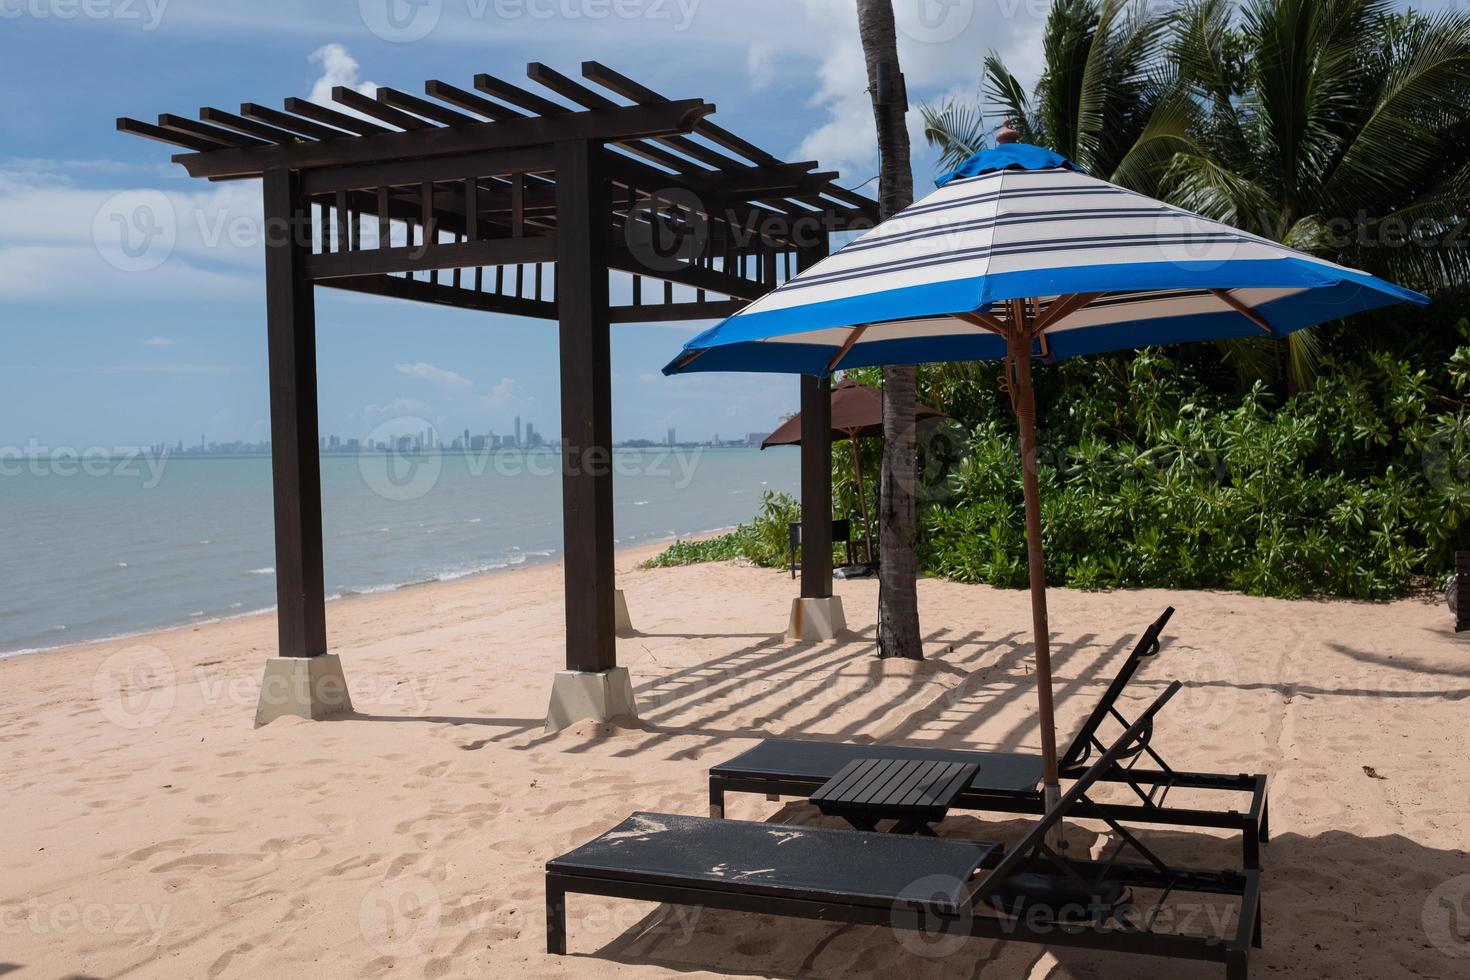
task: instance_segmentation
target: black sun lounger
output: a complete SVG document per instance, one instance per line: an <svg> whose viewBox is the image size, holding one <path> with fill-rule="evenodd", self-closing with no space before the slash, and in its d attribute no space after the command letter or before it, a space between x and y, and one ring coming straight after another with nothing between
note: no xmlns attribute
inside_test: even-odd
<svg viewBox="0 0 1470 980"><path fill-rule="evenodd" d="M1168 866L1117 824L1121 850L1131 846L1144 862L1076 861L1058 857L1045 841L1052 827L1086 800L1086 791L1132 748L1154 715L1181 686L1176 682L1071 787L1055 807L1011 850L986 842L637 812L608 832L545 865L548 953L566 953L566 895L576 893L848 923L880 925L958 939L967 936L1216 962L1226 965L1227 980L1246 980L1248 951L1261 943L1258 871L1198 871ZM1227 933L1206 935L1159 930L1171 897L1185 893L1219 895L1238 905L1236 926ZM1133 906L1134 889L1160 895L1146 913Z"/></svg>
<svg viewBox="0 0 1470 980"><path fill-rule="evenodd" d="M1040 814L1046 809L1040 788L1044 764L1040 754L988 752L799 739L765 739L753 748L709 770L710 816L723 817L726 792L761 793L774 800L782 796L808 797L856 758L887 758L972 763L980 766L968 789L955 800L954 808L993 812ZM1227 829L1241 833L1244 868L1260 867L1260 844L1270 840L1266 775L1198 773L1172 770L1151 743L1152 727L1101 779L1127 785L1138 798L1138 803L1081 804L1075 815L1158 825ZM1145 659L1158 654L1160 634L1175 610L1170 606L1148 627L1061 758L1058 765L1063 779L1076 778L1101 744L1097 733L1110 716L1125 727L1129 723L1116 707L1119 698ZM1169 791L1175 789L1231 792L1239 808L1202 808L1165 805ZM1146 757L1153 767L1137 765Z"/></svg>

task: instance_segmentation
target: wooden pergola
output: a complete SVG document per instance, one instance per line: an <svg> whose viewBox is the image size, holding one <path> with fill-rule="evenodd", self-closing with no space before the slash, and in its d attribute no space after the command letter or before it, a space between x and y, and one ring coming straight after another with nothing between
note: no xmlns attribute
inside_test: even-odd
<svg viewBox="0 0 1470 980"><path fill-rule="evenodd" d="M830 233L873 226L877 206L810 162L785 162L710 121L715 105L696 99L672 100L596 62L585 62L579 81L538 62L527 66L535 90L481 73L470 90L430 79L422 96L382 87L373 98L348 88L333 89L334 107L288 97L280 110L249 102L234 112L205 107L193 118L163 113L154 124L121 117L117 129L183 148L173 159L195 178L262 180L280 659L304 662L326 655L314 295L315 285L559 322L565 557L566 663L569 672L608 672L615 668L610 325L724 317L827 254ZM803 377L801 404L807 427L802 449L803 597L831 597L830 487L827 377ZM287 704L277 713L327 715L311 672L309 704ZM610 282L615 269L631 277L631 302L612 304Z"/></svg>

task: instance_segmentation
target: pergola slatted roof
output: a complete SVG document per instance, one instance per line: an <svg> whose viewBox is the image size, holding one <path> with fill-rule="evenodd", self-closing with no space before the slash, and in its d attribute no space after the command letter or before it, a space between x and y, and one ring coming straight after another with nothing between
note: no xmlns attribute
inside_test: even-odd
<svg viewBox="0 0 1470 980"><path fill-rule="evenodd" d="M281 111L247 102L235 113L211 107L201 108L198 121L171 114L162 114L156 125L125 117L117 121L121 131L169 143L191 152L173 158L196 175L216 179L258 177L273 161L272 154L262 153L252 162L243 156L241 166L217 168L193 156L223 149L246 150L342 140L436 128L456 128L535 117L554 117L637 105L653 107L688 106L689 118L678 127L689 132L650 133L645 139L614 129L599 135L611 145L685 177L706 181L752 169L787 174L789 179L765 189L765 200L780 210L798 214L806 208L790 208L793 201L809 206L812 197L823 197L854 220L875 218L875 202L835 184L835 173L814 174L815 162L787 163L705 118L715 107L707 103L676 102L593 60L581 65L586 85L542 63L528 64L527 77L571 106L489 74L477 74L473 85L483 96L438 80L426 81L422 98L387 86L379 89L375 98L339 85L331 93L340 109L293 97L285 99Z"/></svg>
<svg viewBox="0 0 1470 980"><path fill-rule="evenodd" d="M192 176L214 180L261 179L265 235L279 638L282 658L311 658L326 654L316 393L315 285L471 310L559 321L568 668L581 673L615 669L612 498L611 452L611 323L724 318L827 254L829 233L873 227L878 207L813 162L786 162L710 121L713 103L671 99L592 60L577 80L539 62L527 67L528 87L480 73L466 89L432 78L419 95L383 86L372 97L345 87L333 88L331 106L288 97L278 109L247 101L235 112L205 106L196 119L165 113L152 123L121 117L117 129L183 150L172 158ZM814 427L803 439L803 535L813 556L803 567L802 596L831 597L829 476L826 379L802 379L803 416ZM613 305L610 272L629 276L631 301Z"/></svg>

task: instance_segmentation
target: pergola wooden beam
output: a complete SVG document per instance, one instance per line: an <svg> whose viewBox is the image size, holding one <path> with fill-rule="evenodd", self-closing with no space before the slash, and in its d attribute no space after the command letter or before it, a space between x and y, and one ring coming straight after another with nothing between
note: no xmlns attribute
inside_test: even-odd
<svg viewBox="0 0 1470 980"><path fill-rule="evenodd" d="M188 150L173 158L193 176L214 179L262 178L267 229L266 273L280 654L306 660L326 653L316 393L314 286L464 309L559 321L568 668L602 674L615 667L611 431L611 324L724 318L826 253L827 231L871 220L874 202L841 188L813 162L785 162L706 120L715 107L699 99L673 101L593 61L582 65L587 85L537 62L527 72L546 96L487 74L475 78L476 92L431 79L423 97L385 86L372 98L349 88L334 89L335 108L288 98L282 110L244 102L237 114L204 107L196 120L164 114L157 125L121 118L118 129ZM803 451L804 532L809 554L802 595L831 596L829 432L823 426ZM636 253L625 236L657 231L696 236L673 264ZM614 268L632 274L632 303L611 307L609 279ZM826 381L803 380L804 406ZM675 299L676 284L694 290L694 300Z"/></svg>
<svg viewBox="0 0 1470 980"><path fill-rule="evenodd" d="M501 122L488 122L396 133L376 126L379 132L354 139L335 139L291 145L187 154L173 158L194 177L255 177L272 167L304 169L514 148L574 139L616 141L685 130L715 107L699 100L686 100L661 106L571 113L558 117L532 116ZM321 118L346 115L324 109ZM287 100L299 107L314 106L301 100ZM372 125L364 121L353 120L360 128Z"/></svg>
<svg viewBox="0 0 1470 980"><path fill-rule="evenodd" d="M557 320L558 306L551 302L469 289L393 275L375 275L321 280L319 285L340 290L491 313L548 320Z"/></svg>

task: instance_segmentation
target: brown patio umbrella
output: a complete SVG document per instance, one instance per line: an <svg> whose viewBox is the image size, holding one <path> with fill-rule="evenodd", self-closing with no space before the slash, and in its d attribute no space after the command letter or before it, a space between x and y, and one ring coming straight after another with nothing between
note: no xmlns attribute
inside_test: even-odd
<svg viewBox="0 0 1470 980"><path fill-rule="evenodd" d="M868 563L872 561L871 538L860 460L856 444L857 437L882 437L883 396L881 391L862 385L851 379L844 379L833 387L831 395L831 425L833 441L849 440L856 477L864 534L865 556ZM762 442L761 449L779 445L799 445L801 441L801 417L797 412ZM949 417L944 413L922 404L916 404L915 423Z"/></svg>

